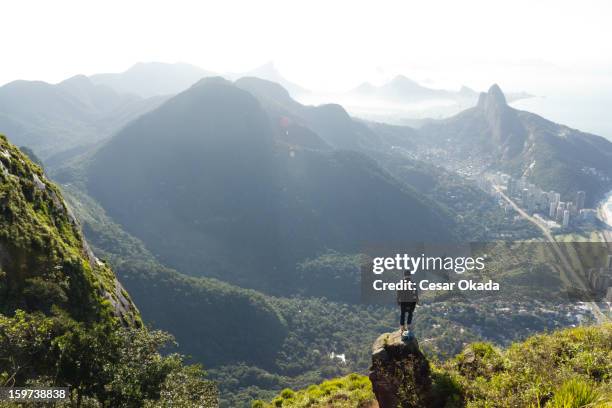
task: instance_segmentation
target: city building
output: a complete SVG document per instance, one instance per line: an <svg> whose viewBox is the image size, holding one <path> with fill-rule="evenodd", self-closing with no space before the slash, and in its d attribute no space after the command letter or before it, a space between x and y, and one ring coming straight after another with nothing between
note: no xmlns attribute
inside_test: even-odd
<svg viewBox="0 0 612 408"><path fill-rule="evenodd" d="M576 195L576 199L575 203L576 205L577 211L579 211L584 208L586 196L586 193L583 191L578 191Z"/></svg>
<svg viewBox="0 0 612 408"><path fill-rule="evenodd" d="M562 222L563 228L567 228L569 226L570 218L570 211L568 210L564 210L563 214L563 218Z"/></svg>
<svg viewBox="0 0 612 408"><path fill-rule="evenodd" d="M563 202L559 202L557 208L556 215L555 217L557 221L562 221L564 212L565 210L565 203Z"/></svg>
<svg viewBox="0 0 612 408"><path fill-rule="evenodd" d="M553 202L550 203L549 210L549 218L554 219L556 216L557 203L553 201Z"/></svg>

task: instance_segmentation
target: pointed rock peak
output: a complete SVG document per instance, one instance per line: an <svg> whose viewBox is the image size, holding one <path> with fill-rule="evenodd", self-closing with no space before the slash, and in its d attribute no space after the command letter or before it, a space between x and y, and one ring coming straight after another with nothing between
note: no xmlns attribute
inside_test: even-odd
<svg viewBox="0 0 612 408"><path fill-rule="evenodd" d="M493 84L489 89L487 94L488 94L490 98L492 98L498 103L503 105L507 104L505 96L501 89L497 84Z"/></svg>
<svg viewBox="0 0 612 408"><path fill-rule="evenodd" d="M478 105L481 108L485 108L506 106L507 102L503 92L497 84L493 84L486 93L481 93L479 98Z"/></svg>

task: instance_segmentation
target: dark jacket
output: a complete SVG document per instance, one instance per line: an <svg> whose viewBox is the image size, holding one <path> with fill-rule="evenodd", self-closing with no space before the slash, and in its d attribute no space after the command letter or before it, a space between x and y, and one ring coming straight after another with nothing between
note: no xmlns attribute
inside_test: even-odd
<svg viewBox="0 0 612 408"><path fill-rule="evenodd" d="M397 303L409 302L413 302L417 303L418 301L418 291L416 288L416 283L414 283L415 289L413 290L406 289L404 290L398 290L396 291L397 297ZM405 277L403 280L405 283L407 280Z"/></svg>

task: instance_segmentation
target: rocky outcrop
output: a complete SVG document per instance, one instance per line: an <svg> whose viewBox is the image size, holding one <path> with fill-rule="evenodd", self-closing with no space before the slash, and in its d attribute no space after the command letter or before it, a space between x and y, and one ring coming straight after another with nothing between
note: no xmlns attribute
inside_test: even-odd
<svg viewBox="0 0 612 408"><path fill-rule="evenodd" d="M431 406L431 382L429 362L420 350L416 338L404 342L401 338L401 333L397 332L383 334L374 343L372 349L372 364L369 377L372 383L372 387L380 408L398 408L427 407Z"/></svg>
<svg viewBox="0 0 612 408"><path fill-rule="evenodd" d="M80 226L64 200L58 187L47 179L41 167L32 163L26 155L0 135L0 188L3 194L0 198L0 291L2 295L0 302L0 311L10 313L17 309L47 313L59 308L78 320L106 320L109 316L106 312L108 307L117 319L126 326L136 327L142 325L139 312L109 266L95 257L82 235Z"/></svg>
<svg viewBox="0 0 612 408"><path fill-rule="evenodd" d="M509 107L504 94L498 85L494 84L490 88L487 93L481 93L478 102L477 108L483 112L495 142L499 149L503 159L511 159L520 154L524 147L527 137L527 133L515 110Z"/></svg>

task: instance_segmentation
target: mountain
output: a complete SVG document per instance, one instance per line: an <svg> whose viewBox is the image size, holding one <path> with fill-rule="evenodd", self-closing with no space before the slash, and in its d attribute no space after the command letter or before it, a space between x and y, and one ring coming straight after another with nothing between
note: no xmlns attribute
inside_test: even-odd
<svg viewBox="0 0 612 408"><path fill-rule="evenodd" d="M429 122L418 131L419 136L412 142L423 147L443 150L455 160L475 160L490 168L504 171L517 177L525 177L543 189L561 192L564 199L572 199L578 190L586 190L588 203L592 205L605 193L612 188L612 143L602 137L589 134L554 123L532 113L517 110L509 106L503 93L497 85L493 85L488 92L480 95L477 106L445 120Z"/></svg>
<svg viewBox="0 0 612 408"><path fill-rule="evenodd" d="M581 327L533 336L504 350L500 350L488 343L469 343L461 353L443 363L428 362L419 349L416 340L402 342L397 332L384 334L374 343L370 378L355 373L297 390L285 389L269 403L257 400L252 405L256 408L280 407L294 408L306 406L318 407L331 406L340 408L369 407L391 408L400 407L440 408L453 406L496 406L503 400L507 406L525 407L538 406L546 408L567 407L608 407L612 401L612 394L608 378L612 370L609 362L611 355L612 325L606 324L601 326Z"/></svg>
<svg viewBox="0 0 612 408"><path fill-rule="evenodd" d="M244 77L236 81L236 86L247 91L257 98L263 107L272 118L273 122L280 124L281 139L290 144L295 144L305 147L313 147L319 149L331 148L366 152L383 148L382 142L377 134L369 129L365 124L352 118L343 107L337 104L327 104L316 106L303 105L295 101L283 87L276 83L253 77ZM299 141L295 139L296 134L301 136Z"/></svg>
<svg viewBox="0 0 612 408"><path fill-rule="evenodd" d="M273 62L270 61L265 64L243 74L239 75L239 77L253 77L276 83L285 89L294 98L310 92L302 87L284 78L278 70Z"/></svg>
<svg viewBox="0 0 612 408"><path fill-rule="evenodd" d="M137 63L125 71L120 73L110 73L96 74L89 77L93 84L108 86L118 93L139 95L142 98L146 98L163 95L173 95L183 91L201 79L207 77L216 75L215 73L200 68L193 65L182 63L176 63L172 64L157 62L152 62L148 63Z"/></svg>
<svg viewBox="0 0 612 408"><path fill-rule="evenodd" d="M75 319L88 321L107 318L105 310L110 311L127 324L136 324L140 320L137 310L107 265L96 258L82 238L78 224L68 209L58 189L47 180L40 167L32 163L21 151L9 144L4 136L0 136L0 171L2 195L0 201L0 261L2 302L0 312L13 314L16 309L50 312L55 307L65 310Z"/></svg>
<svg viewBox="0 0 612 408"><path fill-rule="evenodd" d="M459 91L452 91L441 89L437 89L426 87L413 80L402 75L398 75L388 82L380 86L375 86L366 82L355 88L347 93L351 96L355 97L377 99L375 100L406 104L436 100L443 100L452 101L464 105L470 105L475 103L479 95L476 91L466 86L462 86ZM530 97L532 96L524 92L514 93L509 95L509 99L513 101Z"/></svg>
<svg viewBox="0 0 612 408"><path fill-rule="evenodd" d="M80 146L92 144L112 134L127 122L159 104L161 98L145 99L130 95L120 94L105 86L95 85L86 76L75 76L55 85L37 81L15 81L0 87L0 131L9 134L13 143L29 147L44 160L57 153Z"/></svg>
<svg viewBox="0 0 612 408"><path fill-rule="evenodd" d="M393 101L410 103L426 99L451 98L457 95L449 91L433 89L422 86L416 82L402 75L398 75L390 81L378 87L368 83L364 83L353 90L350 93L356 96L364 96Z"/></svg>
<svg viewBox="0 0 612 408"><path fill-rule="evenodd" d="M352 253L361 250L367 245L406 240L446 240L454 238L454 223L444 209L393 178L373 160L361 153L300 146L283 142L283 125L268 114L254 96L220 77L202 81L168 101L159 108L130 123L96 152L84 166L86 188L110 215L130 233L140 239L166 264L188 274L215 277L244 286L268 290L295 290L295 269L297 263L329 249ZM309 128L303 133L319 141L315 131ZM350 124L350 117L340 114L342 122ZM316 281L306 288L316 291ZM316 116L322 122L325 116Z"/></svg>

